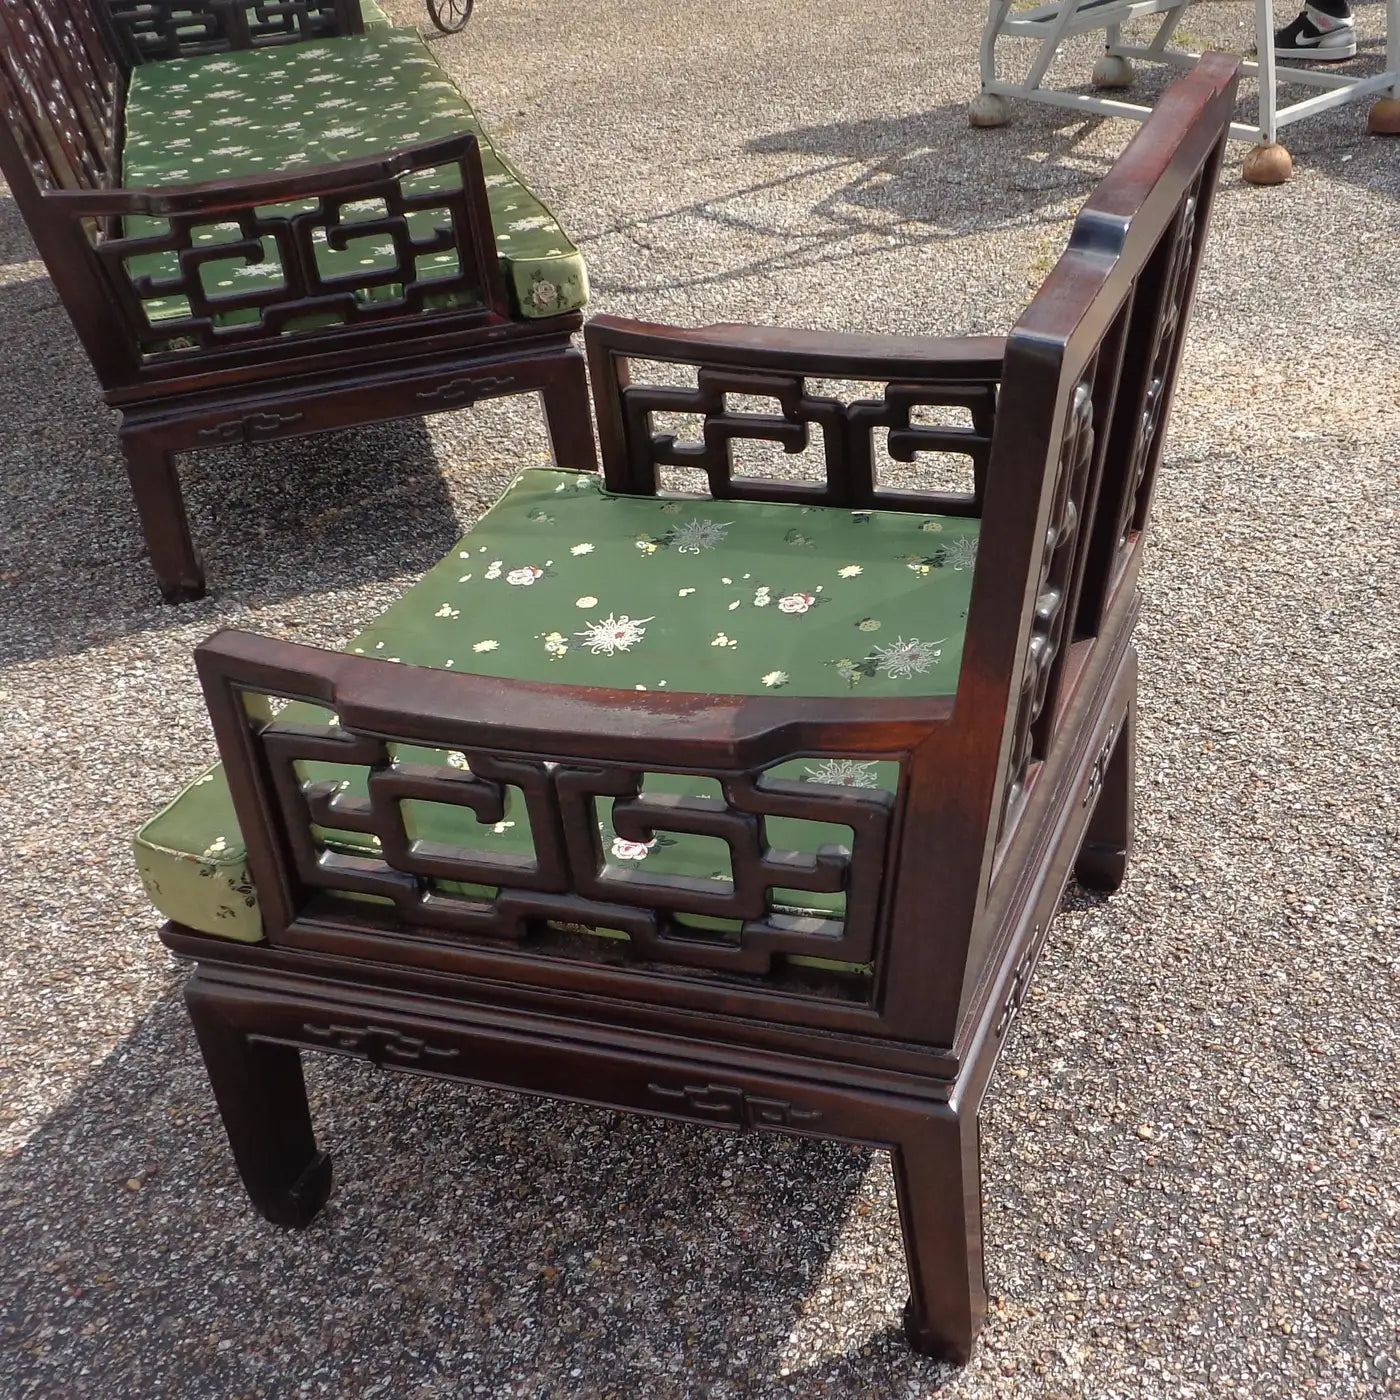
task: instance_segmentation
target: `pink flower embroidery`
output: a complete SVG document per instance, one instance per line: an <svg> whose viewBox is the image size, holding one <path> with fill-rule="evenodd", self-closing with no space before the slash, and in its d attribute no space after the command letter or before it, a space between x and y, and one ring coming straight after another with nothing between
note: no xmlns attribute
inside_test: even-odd
<svg viewBox="0 0 1400 1400"><path fill-rule="evenodd" d="M792 614L798 614L807 612L816 600L815 595L804 593L795 593L779 598L778 607L781 612Z"/></svg>
<svg viewBox="0 0 1400 1400"><path fill-rule="evenodd" d="M544 575L544 569L533 566L526 566L510 571L505 577L508 584L526 586L531 585Z"/></svg>
<svg viewBox="0 0 1400 1400"><path fill-rule="evenodd" d="M647 843L633 842L620 837L615 837L611 846L611 854L615 859L640 861L645 859L655 844L655 840Z"/></svg>

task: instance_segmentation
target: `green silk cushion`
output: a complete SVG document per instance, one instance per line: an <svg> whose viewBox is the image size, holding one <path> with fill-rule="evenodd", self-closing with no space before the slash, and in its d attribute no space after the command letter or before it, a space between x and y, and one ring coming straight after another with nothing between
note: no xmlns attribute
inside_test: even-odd
<svg viewBox="0 0 1400 1400"><path fill-rule="evenodd" d="M355 158L376 156L469 131L478 138L502 274L518 314L536 319L582 308L588 292L584 262L551 213L493 146L469 106L415 32L377 27L360 35L140 65L133 70L126 106L123 184L131 189L286 173ZM262 262L251 263L242 254L204 264L201 274L207 295L278 287L282 273L274 241L265 238ZM394 245L384 234L349 239L346 249L334 250L317 234L317 266L325 277L358 275L395 264ZM131 276L167 280L179 273L175 253L154 253L127 260ZM410 194L458 187L456 167L421 171L402 182ZM184 296L174 292L143 303L152 322L186 317L190 308ZM456 274L456 255L444 252L419 259L419 278ZM212 222L196 234L196 245L241 240L237 224ZM411 234L425 239L446 216L428 209L407 216ZM132 218L124 223L127 236L160 236L168 229L162 219ZM363 298L398 298L396 285L363 289ZM265 217L316 207L305 202L259 210ZM367 200L358 215L368 220L383 214L381 203ZM229 325L252 320L258 313L248 310L225 313ZM343 212L352 221L358 211L351 205Z"/></svg>
<svg viewBox="0 0 1400 1400"><path fill-rule="evenodd" d="M956 687L979 528L977 520L937 515L614 495L595 474L552 470L526 470L454 550L350 645L349 651L403 663L583 686L710 693L898 696L951 694ZM261 937L257 906L228 790L216 765L137 834L136 859L152 900L166 917L203 931L253 942ZM611 828L609 802L599 801L603 849L612 864L644 863L660 873L727 879L727 847L715 838L662 833L648 846L621 840ZM494 826L479 826L469 811L426 804L415 810L413 835L423 840L494 851L530 852L528 818L517 801ZM837 757L784 762L772 774L799 782L895 789L898 765ZM825 844L850 844L847 828L776 818L765 823L772 847L810 853ZM793 913L840 915L844 896L778 890L774 906ZM646 791L719 796L711 781L659 772L647 777ZM335 780L363 796L365 770L307 763L305 780ZM353 832L323 832L327 846L353 853L371 853L373 838ZM462 764L462 756L403 746L402 761ZM280 712L279 719L325 724L325 712L297 704Z"/></svg>

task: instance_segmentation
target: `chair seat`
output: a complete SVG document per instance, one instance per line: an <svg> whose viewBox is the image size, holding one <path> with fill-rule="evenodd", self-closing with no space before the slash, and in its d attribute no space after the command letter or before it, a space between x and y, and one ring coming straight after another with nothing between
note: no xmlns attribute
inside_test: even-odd
<svg viewBox="0 0 1400 1400"><path fill-rule="evenodd" d="M400 663L576 686L730 694L945 696L956 689L980 523L965 517L613 494L591 472L526 470L464 539L347 649ZM205 932L253 942L262 937L256 903L228 790L216 766L141 830L136 839L137 862L152 900L167 918ZM715 837L661 834L649 846L620 839L608 824L610 805L601 805L603 852L614 865L646 863L659 873L727 879L727 848ZM498 823L480 826L468 810L424 804L414 814L418 839L490 851L531 851L528 818L516 802ZM895 788L898 765L849 759L797 760L775 766L773 776L818 784ZM776 847L810 854L825 845L850 843L846 827L771 818L768 839ZM784 912L822 916L841 912L844 895L789 891L778 893ZM352 795L364 795L366 769L307 763L303 781L342 783ZM675 774L649 776L645 790L718 797L712 780ZM464 766L462 755L401 747L400 761ZM278 713L279 721L326 725L330 718L314 706L294 705ZM373 838L352 832L324 832L329 847L363 853Z"/></svg>
<svg viewBox="0 0 1400 1400"><path fill-rule="evenodd" d="M159 187L255 175L271 175L387 153L469 131L477 135L503 276L521 317L540 318L580 309L589 291L583 260L550 211L492 145L469 105L415 33L378 27L366 34L140 65L132 73L126 109L122 183L128 188ZM340 252L318 239L318 266L326 277L342 276L395 265L395 246L383 235L354 239ZM264 260L251 265L243 256L208 263L203 274L208 295L248 289L249 278L271 287L281 275L275 244L264 239ZM129 260L132 274L166 280L177 275L176 254L156 253ZM456 187L454 171L427 170L402 182L409 194ZM186 298L174 295L144 302L152 322L189 315ZM456 256L446 252L420 260L420 277L456 273ZM442 215L427 210L408 215L409 231L419 240L428 238ZM126 236L159 236L167 226L159 219L135 218L126 220ZM242 238L235 224L195 236L211 246ZM363 296L397 297L396 286L365 289ZM228 312L229 325L256 317L256 311ZM315 204L279 206L263 213L291 213ZM373 219L379 206L368 201L360 216Z"/></svg>

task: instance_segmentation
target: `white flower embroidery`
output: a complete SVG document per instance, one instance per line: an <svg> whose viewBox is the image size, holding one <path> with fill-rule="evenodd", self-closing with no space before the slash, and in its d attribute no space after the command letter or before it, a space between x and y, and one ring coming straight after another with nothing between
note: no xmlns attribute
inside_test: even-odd
<svg viewBox="0 0 1400 1400"><path fill-rule="evenodd" d="M838 571L838 576L844 579L856 577L863 573L863 568L858 565L849 565L842 568Z"/></svg>
<svg viewBox="0 0 1400 1400"><path fill-rule="evenodd" d="M580 556L588 554L594 551L595 546L591 543L584 542L576 545L571 548L571 554L575 556Z"/></svg>
<svg viewBox="0 0 1400 1400"><path fill-rule="evenodd" d="M537 215L511 222L507 227L513 232L522 232L549 226L549 221L546 217ZM554 292L553 284L542 281L536 284L536 295L538 300L538 292L541 287L548 287ZM553 300L552 296L547 300Z"/></svg>
<svg viewBox="0 0 1400 1400"><path fill-rule="evenodd" d="M590 624L587 630L574 634L584 639L584 643L593 653L611 655L618 651L626 651L645 637L645 625L654 618L632 619L626 615L616 616L611 614L599 623Z"/></svg>
<svg viewBox="0 0 1400 1400"><path fill-rule="evenodd" d="M755 607L766 607L772 602L770 588L766 586L762 586L756 590L753 602Z"/></svg>
<svg viewBox="0 0 1400 1400"><path fill-rule="evenodd" d="M484 576L487 580L493 580L501 577L503 561L497 560L491 562Z"/></svg>
<svg viewBox="0 0 1400 1400"><path fill-rule="evenodd" d="M876 660L876 669L893 679L905 679L916 673L926 673L933 661L941 655L941 642L923 642L917 639L906 641L899 636L894 644L873 648L871 655Z"/></svg>
<svg viewBox="0 0 1400 1400"><path fill-rule="evenodd" d="M546 652L554 659L562 658L567 652L569 647L567 639L560 632L554 631L542 636Z"/></svg>
<svg viewBox="0 0 1400 1400"><path fill-rule="evenodd" d="M655 840L647 843L633 842L620 837L615 837L611 845L611 854L615 859L640 861L645 859L655 844Z"/></svg>
<svg viewBox="0 0 1400 1400"><path fill-rule="evenodd" d="M443 603L435 614L436 617L443 618L457 618L460 614L459 610L452 607L447 603Z"/></svg>
<svg viewBox="0 0 1400 1400"><path fill-rule="evenodd" d="M503 834L509 829L516 825L513 821L503 821L494 824L492 827L493 834Z"/></svg>
<svg viewBox="0 0 1400 1400"><path fill-rule="evenodd" d="M875 762L864 762L848 759L828 759L815 768L804 769L806 780L824 784L860 787L878 787Z"/></svg>
<svg viewBox="0 0 1400 1400"><path fill-rule="evenodd" d="M816 600L815 594L795 593L779 598L778 605L780 611L790 614L798 614L807 612Z"/></svg>
<svg viewBox="0 0 1400 1400"><path fill-rule="evenodd" d="M729 638L725 633L719 632L711 642L712 647L723 647L730 648L737 647L738 643L736 639Z"/></svg>
<svg viewBox="0 0 1400 1400"><path fill-rule="evenodd" d="M531 293L532 299L537 307L546 308L554 305L560 298L559 288L551 281L542 279L535 283ZM517 223L510 226L513 230L520 231L521 225Z"/></svg>
<svg viewBox="0 0 1400 1400"><path fill-rule="evenodd" d="M220 836L204 850L203 855L205 859L211 859L217 856L227 849L228 843L226 837Z"/></svg>
<svg viewBox="0 0 1400 1400"><path fill-rule="evenodd" d="M636 548L645 555L650 555L657 552L657 545L652 541L648 539L640 539L636 541Z"/></svg>
<svg viewBox="0 0 1400 1400"><path fill-rule="evenodd" d="M686 597L695 593L696 589L693 587L678 589L678 597Z"/></svg>
<svg viewBox="0 0 1400 1400"><path fill-rule="evenodd" d="M591 595L585 595L576 599L575 605L580 608L590 608L596 606L598 602L597 598Z"/></svg>
<svg viewBox="0 0 1400 1400"><path fill-rule="evenodd" d="M524 566L507 573L506 580L509 585L526 586L532 585L544 575L544 570L535 566Z"/></svg>
<svg viewBox="0 0 1400 1400"><path fill-rule="evenodd" d="M469 771L469 764L465 754L458 751L449 751L447 754L447 761L450 766L455 768Z"/></svg>
<svg viewBox="0 0 1400 1400"><path fill-rule="evenodd" d="M477 653L483 653L493 651L499 648L499 641L492 639L487 639L479 642L473 645L473 651Z"/></svg>
<svg viewBox="0 0 1400 1400"><path fill-rule="evenodd" d="M776 688L785 685L790 679L788 673L780 670L775 670L767 673L762 677L762 683L765 687Z"/></svg>
<svg viewBox="0 0 1400 1400"><path fill-rule="evenodd" d="M671 528L667 536L679 553L694 554L714 548L725 540L728 527L734 522L718 522L697 517Z"/></svg>
<svg viewBox="0 0 1400 1400"><path fill-rule="evenodd" d="M975 565L978 555L978 538L960 538L951 542L945 547L944 560L946 566L958 571Z"/></svg>

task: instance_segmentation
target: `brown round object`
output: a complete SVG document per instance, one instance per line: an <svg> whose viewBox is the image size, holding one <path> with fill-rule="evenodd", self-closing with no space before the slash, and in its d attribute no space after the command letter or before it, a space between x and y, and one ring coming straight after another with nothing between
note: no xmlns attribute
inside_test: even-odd
<svg viewBox="0 0 1400 1400"><path fill-rule="evenodd" d="M1244 159L1242 175L1245 181L1257 185L1275 185L1284 183L1293 175L1293 164L1290 154L1280 143L1261 143L1251 149Z"/></svg>
<svg viewBox="0 0 1400 1400"><path fill-rule="evenodd" d="M1368 128L1371 133L1382 135L1400 135L1400 96L1377 99L1370 108L1368 119Z"/></svg>
<svg viewBox="0 0 1400 1400"><path fill-rule="evenodd" d="M969 105L969 122L971 126L985 128L997 127L1007 124L1010 119L1009 105L1003 97L995 93L981 92Z"/></svg>

